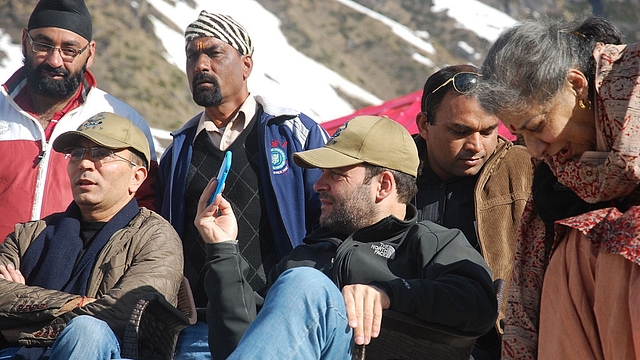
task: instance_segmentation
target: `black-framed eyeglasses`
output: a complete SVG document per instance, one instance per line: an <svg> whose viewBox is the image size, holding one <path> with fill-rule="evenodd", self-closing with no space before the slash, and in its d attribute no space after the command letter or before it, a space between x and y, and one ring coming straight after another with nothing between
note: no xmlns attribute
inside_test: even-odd
<svg viewBox="0 0 640 360"><path fill-rule="evenodd" d="M102 164L118 160L121 160L127 162L135 167L141 166L131 160L117 154L113 150L99 146L96 146L88 149L83 147L72 147L64 149L65 159L69 159L72 161L79 161L83 159L85 152L89 151L90 156L92 161L101 163Z"/></svg>
<svg viewBox="0 0 640 360"><path fill-rule="evenodd" d="M49 44L38 42L33 40L28 31L26 31L27 36L30 42L31 46L33 52L40 55L51 55L54 51L58 51L61 57L64 62L73 62L75 58L84 52L88 47L90 43L87 43L84 47L80 49L76 49L68 47L55 47Z"/></svg>
<svg viewBox="0 0 640 360"><path fill-rule="evenodd" d="M453 88L460 94L466 94L476 89L479 83L479 79L482 75L477 73L471 72L459 72L454 75L449 79L432 91L429 95L433 94L440 89L444 87L451 82L453 84Z"/></svg>

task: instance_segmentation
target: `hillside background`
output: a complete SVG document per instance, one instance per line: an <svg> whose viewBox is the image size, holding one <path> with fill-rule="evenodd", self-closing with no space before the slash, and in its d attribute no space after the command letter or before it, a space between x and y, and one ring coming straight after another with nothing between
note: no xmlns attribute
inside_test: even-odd
<svg viewBox="0 0 640 360"><path fill-rule="evenodd" d="M280 20L280 28L289 44L308 57L324 65L382 100L387 100L420 89L429 75L444 65L459 63L480 64L490 44L489 40L468 29L472 24L459 24L444 11L432 11L432 0L356 0L355 2L413 30L427 39L434 48L433 54L417 48L395 34L391 28L339 1L289 0L256 0ZM92 69L98 80L99 87L124 100L139 111L153 127L168 130L176 129L201 109L192 102L183 70L168 62L163 55L166 51L157 35L151 19L158 19L176 31L184 31L145 0L87 0L94 22L94 39L97 43L98 54ZM542 16L574 18L590 13L602 15L613 21L625 35L627 43L640 41L640 0L559 0L484 0L482 2L509 15L516 20ZM0 0L0 27L17 43L20 39L21 32L37 0ZM342 92L342 96L354 109L372 104L367 101ZM170 3L182 2L194 7L198 4L192 0L160 0ZM416 52L420 54L422 61L415 61ZM0 49L0 61L7 55ZM301 91L313 92L301 85Z"/></svg>

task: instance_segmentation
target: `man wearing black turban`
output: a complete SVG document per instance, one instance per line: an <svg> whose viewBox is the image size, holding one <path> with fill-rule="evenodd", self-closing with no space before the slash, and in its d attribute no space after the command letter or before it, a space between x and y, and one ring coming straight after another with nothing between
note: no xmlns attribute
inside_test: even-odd
<svg viewBox="0 0 640 360"><path fill-rule="evenodd" d="M84 0L40 0L35 7L22 33L21 43L24 66L16 71L0 88L0 155L0 192L3 196L0 205L0 244L11 231L16 223L39 219L56 212L64 211L73 198L68 182L66 163L62 155L51 151L51 144L61 133L75 129L84 121L99 112L110 112L127 118L145 133L151 149L150 175L135 196L141 205L153 209L155 202L153 190L157 165L153 140L147 122L130 106L97 88L96 80L89 70L95 58L96 45L93 39L91 15Z"/></svg>

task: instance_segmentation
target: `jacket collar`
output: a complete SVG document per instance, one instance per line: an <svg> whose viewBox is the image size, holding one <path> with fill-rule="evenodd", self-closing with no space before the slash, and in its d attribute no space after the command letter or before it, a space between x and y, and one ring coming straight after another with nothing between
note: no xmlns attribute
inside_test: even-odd
<svg viewBox="0 0 640 360"><path fill-rule="evenodd" d="M300 115L299 111L289 108L277 106L265 97L260 95L249 95L253 96L257 104L259 104L262 110L256 110L256 114L260 114L260 122L262 123L271 119L280 117L289 118L293 118ZM202 113L202 111L188 121L179 129L170 134L174 137L179 136L191 129L198 126Z"/></svg>
<svg viewBox="0 0 640 360"><path fill-rule="evenodd" d="M417 209L411 204L407 204L406 215L404 221L392 215L385 218L372 225L361 229L350 235L355 240L361 242L380 242L400 235L406 231L409 227L417 223ZM310 244L328 241L339 245L350 236L322 227L307 236L303 242Z"/></svg>
<svg viewBox="0 0 640 360"><path fill-rule="evenodd" d="M411 204L407 204L405 219L402 220L392 215L389 216L372 225L356 231L352 236L354 240L361 242L379 242L399 235L403 233L411 226L417 222L417 209Z"/></svg>

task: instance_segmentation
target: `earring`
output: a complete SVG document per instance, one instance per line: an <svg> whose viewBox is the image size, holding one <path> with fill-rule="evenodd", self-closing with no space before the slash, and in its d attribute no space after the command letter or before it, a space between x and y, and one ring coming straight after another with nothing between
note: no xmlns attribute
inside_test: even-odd
<svg viewBox="0 0 640 360"><path fill-rule="evenodd" d="M578 104L581 109L590 110L592 105L590 100L586 99L580 99L578 102Z"/></svg>

